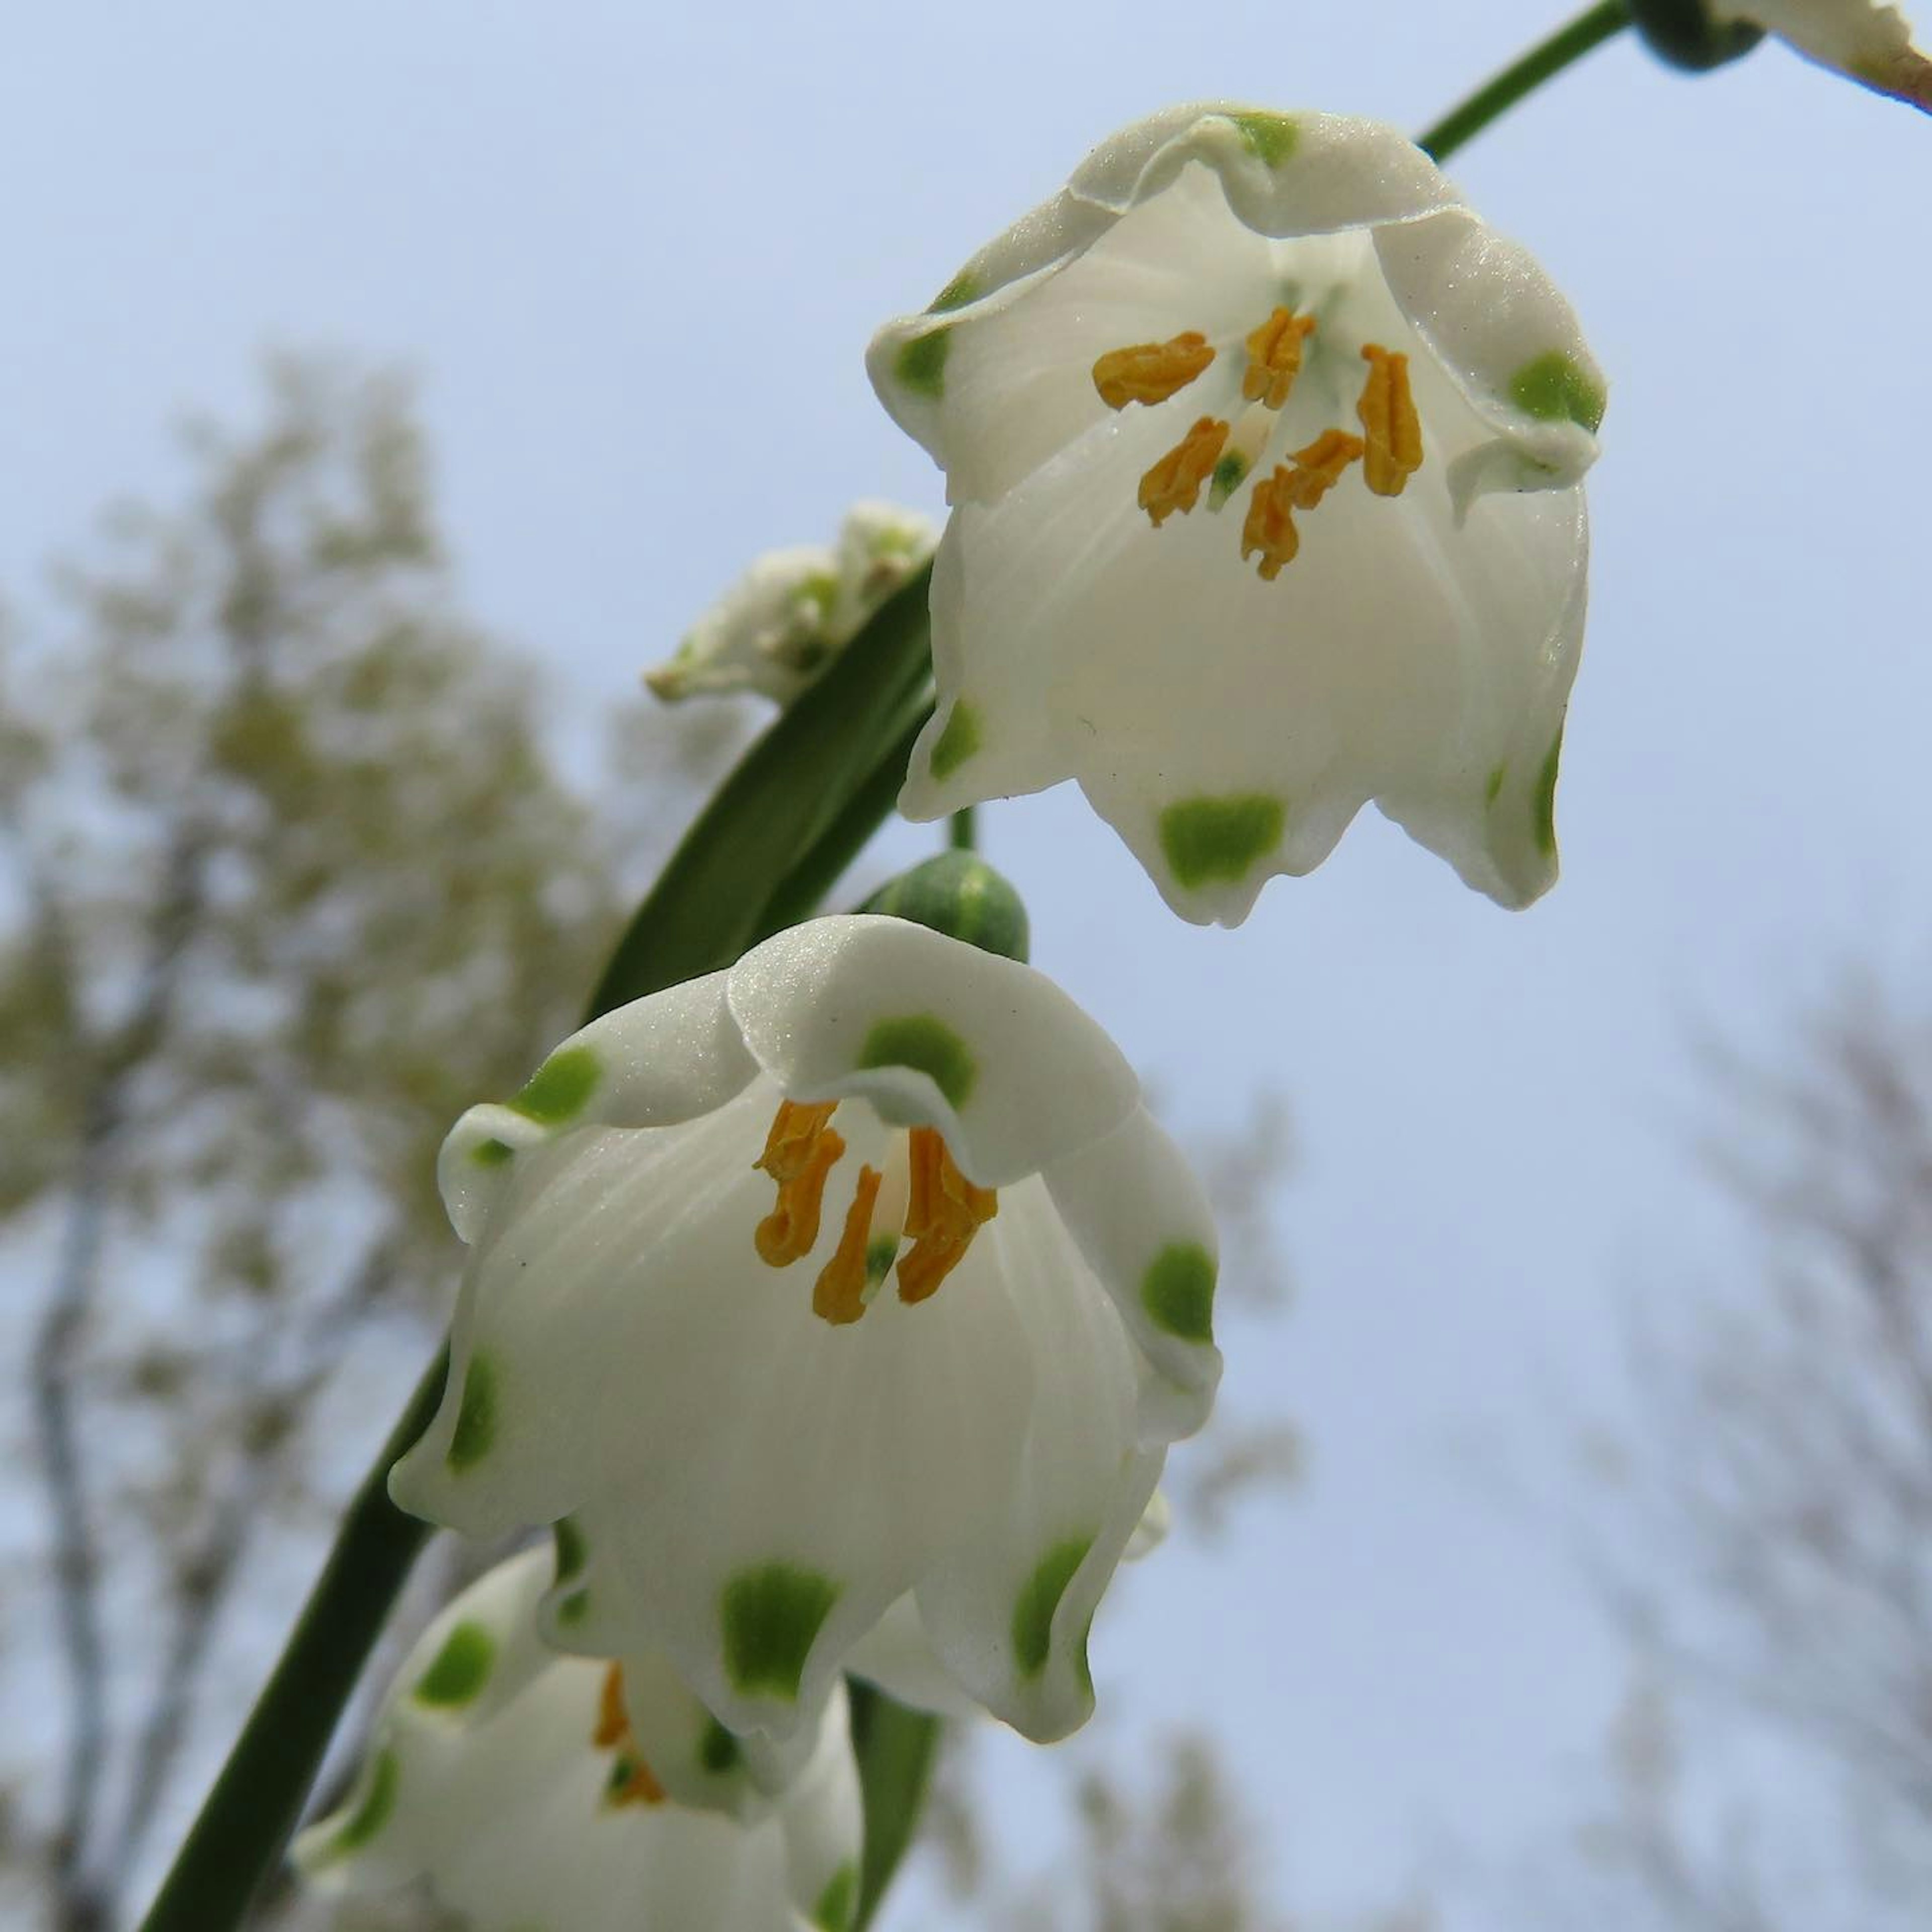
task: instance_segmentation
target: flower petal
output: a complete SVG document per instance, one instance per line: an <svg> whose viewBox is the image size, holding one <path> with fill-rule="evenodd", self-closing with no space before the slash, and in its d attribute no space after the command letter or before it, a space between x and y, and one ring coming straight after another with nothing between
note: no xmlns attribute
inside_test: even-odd
<svg viewBox="0 0 1932 1932"><path fill-rule="evenodd" d="M1142 1106L1106 1138L1051 1165L1043 1176L1052 1199L1087 1263L1110 1294L1130 1334L1156 1373L1142 1413L1146 1438L1164 1442L1194 1432L1206 1421L1221 1373L1221 1357L1212 1340L1212 1307L1218 1270L1218 1245L1212 1212L1201 1184L1165 1132Z"/></svg>
<svg viewBox="0 0 1932 1932"><path fill-rule="evenodd" d="M728 1000L750 1052L790 1098L810 1100L862 1094L890 1120L939 1126L962 1169L981 1186L1001 1187L1112 1128L1138 1098L1138 1082L1108 1036L1044 974L907 922L879 916L850 916L812 922L776 936L748 953L730 974Z"/></svg>
<svg viewBox="0 0 1932 1932"><path fill-rule="evenodd" d="M607 1013L573 1034L548 1057L520 1092L506 1103L478 1105L466 1112L446 1138L439 1157L438 1182L458 1237L472 1244L478 1240L492 1207L508 1186L515 1156L571 1129L590 1124L632 1127L659 1126L688 1120L718 1106L743 1088L756 1072L725 1004L728 974L721 971L680 984Z"/></svg>
<svg viewBox="0 0 1932 1932"><path fill-rule="evenodd" d="M1083 301L1115 346L1166 337L1185 326L1222 334L1251 292L1202 250L1200 194L1208 188L1234 220L1256 236L1286 238L1408 218L1457 202L1457 194L1424 154L1393 130L1372 121L1310 112L1287 115L1233 103L1188 103L1130 125L1092 151L1059 196L1031 212L970 260L926 313L886 324L868 350L868 368L886 408L947 470L952 501L993 496L1098 420L1090 373L1098 348L1068 354L1054 316L1076 329ZM1176 201L1166 196L1192 172Z"/></svg>
<svg viewBox="0 0 1932 1932"><path fill-rule="evenodd" d="M1910 26L1901 9L1869 0L1750 0L1748 8L1736 10L1733 16L1766 28L1808 58L1873 88L1928 111L1932 111L1932 62L1913 45Z"/></svg>

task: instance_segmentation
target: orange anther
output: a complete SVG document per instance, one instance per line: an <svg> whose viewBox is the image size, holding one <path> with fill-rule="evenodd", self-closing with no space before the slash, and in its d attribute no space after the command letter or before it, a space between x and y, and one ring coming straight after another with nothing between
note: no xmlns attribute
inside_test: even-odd
<svg viewBox="0 0 1932 1932"><path fill-rule="evenodd" d="M778 1200L773 1211L758 1225L754 1240L760 1257L773 1268L785 1266L808 1253L818 1237L824 1191L829 1172L844 1151L844 1141L828 1126L838 1102L800 1104L788 1100L781 1102L757 1167L770 1174L778 1184Z"/></svg>
<svg viewBox="0 0 1932 1932"><path fill-rule="evenodd" d="M818 1277L814 1289L813 1312L828 1322L838 1326L858 1321L866 1311L864 1292L868 1281L868 1250L872 1216L883 1178L880 1171L862 1165L838 1247Z"/></svg>
<svg viewBox="0 0 1932 1932"><path fill-rule="evenodd" d="M1357 410L1365 433L1364 475L1369 488L1384 497L1400 495L1409 476L1421 466L1424 458L1420 421L1411 394L1406 354L1390 352L1378 344L1364 345L1360 353L1370 369Z"/></svg>
<svg viewBox="0 0 1932 1932"><path fill-rule="evenodd" d="M592 1736L593 1747L599 1750L615 1749L617 1752L606 1796L613 1805L662 1803L666 1796L662 1786L636 1750L624 1702L621 1665L613 1661L608 1668L602 1687L597 1724Z"/></svg>
<svg viewBox="0 0 1932 1932"><path fill-rule="evenodd" d="M1258 572L1264 580L1274 581L1285 564L1293 560L1299 548L1299 537L1292 515L1291 472L1286 466L1280 466L1255 486L1243 530L1241 554L1244 560L1258 550L1262 555Z"/></svg>
<svg viewBox="0 0 1932 1932"><path fill-rule="evenodd" d="M1245 344L1249 359L1243 382L1243 397L1248 400L1261 400L1270 410L1279 410L1285 405L1301 366L1305 340L1317 328L1315 317L1297 316L1288 309L1277 307L1264 322L1246 336Z"/></svg>
<svg viewBox="0 0 1932 1932"><path fill-rule="evenodd" d="M1150 405L1164 401L1196 380L1215 360L1216 352L1198 332L1186 332L1160 344L1142 344L1112 350L1100 357L1093 366L1093 382L1106 406L1118 410L1133 402Z"/></svg>
<svg viewBox="0 0 1932 1932"><path fill-rule="evenodd" d="M1190 512L1197 502L1202 485L1213 472L1229 433L1228 423L1205 416L1195 423L1180 443L1148 470L1140 481L1138 496L1138 507L1147 512L1156 530L1173 512Z"/></svg>
<svg viewBox="0 0 1932 1932"><path fill-rule="evenodd" d="M968 1181L954 1162L942 1136L934 1129L916 1126L909 1132L910 1197L904 1232L915 1244L897 1263L900 1299L910 1304L928 1299L964 1258L978 1228L998 1214L997 1193Z"/></svg>
<svg viewBox="0 0 1932 1932"><path fill-rule="evenodd" d="M1292 469L1286 472L1287 500L1296 509L1312 510L1339 480L1349 464L1364 455L1364 445L1362 440L1334 428L1324 430L1316 441L1290 456Z"/></svg>

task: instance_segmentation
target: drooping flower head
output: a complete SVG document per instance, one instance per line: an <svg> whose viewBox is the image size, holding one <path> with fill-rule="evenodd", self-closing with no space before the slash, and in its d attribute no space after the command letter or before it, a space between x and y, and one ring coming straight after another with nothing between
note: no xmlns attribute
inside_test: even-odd
<svg viewBox="0 0 1932 1932"><path fill-rule="evenodd" d="M868 367L886 407L944 466L953 511L935 560L932 620L940 708L915 752L902 808L920 819L1075 777L1179 912L1197 921L1239 922L1268 876L1310 871L1369 798L1502 904L1526 904L1556 875L1552 801L1562 725L1582 633L1587 537L1580 478L1594 459L1605 388L1568 306L1526 251L1488 230L1420 149L1374 122L1208 104L1175 108L1126 128L1093 152L1064 190L976 254L925 313L890 323L873 343Z"/></svg>
<svg viewBox="0 0 1932 1932"><path fill-rule="evenodd" d="M645 674L645 682L656 696L670 702L695 694L754 692L787 704L820 674L887 598L929 560L937 539L937 530L923 514L884 502L866 500L854 505L844 519L836 547L794 546L760 555L686 634L671 659Z"/></svg>
<svg viewBox="0 0 1932 1932"><path fill-rule="evenodd" d="M440 1904L463 1916L473 1932L627 1932L646 1924L658 1932L793 1932L848 1924L856 1894L861 1810L842 1694L836 1691L776 1795L762 1795L743 1774L736 1741L705 1713L659 1658L622 1664L556 1654L538 1640L535 1612L552 1575L550 1552L539 1549L494 1569L447 1607L411 1651L378 1716L370 1754L344 1806L300 1835L292 1852L298 1868L316 1889L339 1894L375 1893L426 1878Z"/></svg>
<svg viewBox="0 0 1932 1932"><path fill-rule="evenodd" d="M1723 64L1749 51L1765 32L1771 33L1813 62L1904 102L1932 112L1932 62L1914 45L1910 26L1901 8L1875 0L1627 0L1632 20L1653 50L1672 64L1699 70Z"/></svg>
<svg viewBox="0 0 1932 1932"><path fill-rule="evenodd" d="M619 1010L572 1037L509 1104L472 1108L446 1142L440 1174L454 1223L474 1249L452 1332L452 1373L442 1411L392 1479L403 1507L476 1534L559 1520L562 1576L544 1614L554 1641L600 1654L661 1646L706 1704L735 1730L784 1738L821 1704L852 1646L908 1592L940 1664L975 1700L1034 1738L1063 1735L1091 1708L1084 1638L1096 1606L1150 1497L1168 1442L1204 1420L1220 1368L1210 1334L1216 1244L1205 1200L1107 1037L1042 974L903 920L858 915L819 920L767 940L730 969Z"/></svg>

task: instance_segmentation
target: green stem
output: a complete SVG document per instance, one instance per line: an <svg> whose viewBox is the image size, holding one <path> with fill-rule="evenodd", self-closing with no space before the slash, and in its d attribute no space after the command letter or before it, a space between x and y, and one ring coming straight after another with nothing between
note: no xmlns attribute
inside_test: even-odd
<svg viewBox="0 0 1932 1932"><path fill-rule="evenodd" d="M974 808L969 805L953 813L950 821L949 843L952 849L972 852L976 848L976 815Z"/></svg>
<svg viewBox="0 0 1932 1932"><path fill-rule="evenodd" d="M1532 49L1450 111L1418 138L1418 145L1439 164L1474 136L1543 84L1631 25L1624 0L1601 0Z"/></svg>
<svg viewBox="0 0 1932 1932"><path fill-rule="evenodd" d="M210 1932L238 1924L293 1831L338 1718L414 1561L431 1533L430 1526L397 1510L387 1496L388 1468L417 1438L440 1404L447 1371L446 1350L431 1364L380 1454L350 1502L334 1549L308 1598L283 1654L145 1920L142 1932Z"/></svg>

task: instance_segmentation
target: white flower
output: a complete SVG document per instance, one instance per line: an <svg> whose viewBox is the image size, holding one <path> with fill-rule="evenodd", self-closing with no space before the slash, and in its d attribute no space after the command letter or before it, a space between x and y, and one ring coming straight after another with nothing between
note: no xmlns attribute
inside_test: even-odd
<svg viewBox="0 0 1932 1932"><path fill-rule="evenodd" d="M844 519L836 548L804 545L775 550L757 558L742 577L694 626L670 660L644 674L646 684L661 699L674 700L693 694L753 691L787 704L820 673L887 598L930 559L938 535L933 524L920 513L881 502L864 501L854 506Z"/></svg>
<svg viewBox="0 0 1932 1932"><path fill-rule="evenodd" d="M1587 537L1580 478L1594 459L1605 389L1568 306L1525 250L1490 231L1424 154L1394 130L1358 119L1193 104L1132 125L1094 152L1062 192L980 252L925 314L890 323L873 342L868 367L886 406L946 469L953 512L935 560L932 620L940 709L916 750L902 808L920 819L1074 777L1185 917L1238 923L1269 875L1311 870L1370 798L1481 890L1510 907L1534 900L1556 875L1552 804L1562 724L1582 634Z"/></svg>
<svg viewBox="0 0 1932 1932"><path fill-rule="evenodd" d="M509 1104L471 1108L445 1143L441 1183L456 1228L475 1249L453 1326L451 1382L439 1416L392 1477L401 1506L475 1534L563 1519L568 1561L544 1617L554 1642L608 1655L661 1644L706 1704L735 1730L784 1738L823 1701L852 1646L909 1591L933 1652L958 1686L1030 1737L1064 1735L1090 1711L1087 1625L1155 1486L1168 1443L1205 1419L1220 1364L1210 1336L1216 1238L1198 1184L1142 1104L1133 1074L1101 1030L1040 973L902 920L855 915L816 920L766 941L732 968L630 1005L572 1036Z"/></svg>
<svg viewBox="0 0 1932 1932"><path fill-rule="evenodd" d="M1866 0L1751 0L1746 8L1714 8L1720 19L1759 26L1780 38L1805 56L1874 89L1932 112L1932 62L1914 46L1909 22L1900 8Z"/></svg>
<svg viewBox="0 0 1932 1932"><path fill-rule="evenodd" d="M774 1798L760 1798L738 1773L739 1743L699 1708L661 1660L618 1664L555 1654L537 1640L534 1613L552 1574L549 1552L538 1550L494 1569L445 1610L410 1653L377 1719L370 1754L342 1810L302 1832L292 1850L297 1866L317 1889L339 1894L375 1892L426 1878L439 1900L478 1932L623 1932L645 1924L659 1932L795 1932L848 1924L856 1889L862 1814L842 1693L832 1697L792 1776Z"/></svg>

